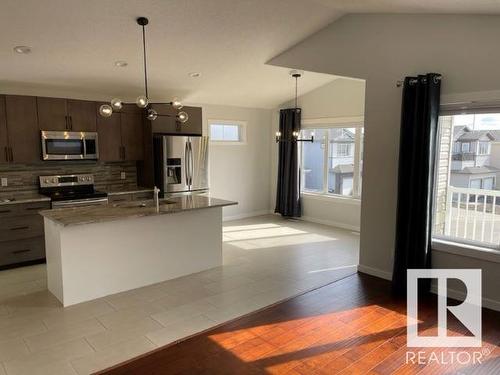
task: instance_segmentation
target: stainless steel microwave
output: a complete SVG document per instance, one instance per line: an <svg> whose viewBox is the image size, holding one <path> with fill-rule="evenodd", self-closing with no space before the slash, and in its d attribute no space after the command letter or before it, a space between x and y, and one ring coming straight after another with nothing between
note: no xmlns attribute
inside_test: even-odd
<svg viewBox="0 0 500 375"><path fill-rule="evenodd" d="M99 155L98 148L98 134L95 132L78 132L56 131L41 131L42 154L43 160L97 160Z"/></svg>

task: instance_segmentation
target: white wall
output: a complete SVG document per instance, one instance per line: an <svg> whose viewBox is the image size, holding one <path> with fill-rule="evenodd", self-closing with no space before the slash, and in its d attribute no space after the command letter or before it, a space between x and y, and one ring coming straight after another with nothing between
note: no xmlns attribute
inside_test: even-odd
<svg viewBox="0 0 500 375"><path fill-rule="evenodd" d="M391 278L394 250L396 202L401 102L401 88L396 88L396 81L413 74L432 72L443 73L442 102L488 98L499 98L500 80L497 63L500 59L500 49L496 48L500 31L500 16L437 15L347 15L271 60L271 64L345 76L366 79L364 170L361 219L360 264L366 270L371 270ZM500 301L500 274L497 263L495 281L490 276L492 271L485 262L470 262L469 258L463 257L453 264L466 268L480 266L485 274L483 289L485 297ZM444 266L452 259L445 254L435 258L434 267Z"/></svg>
<svg viewBox="0 0 500 375"><path fill-rule="evenodd" d="M216 105L202 105L204 133L208 134L207 120L238 120L247 122L246 131L246 143L241 145L224 145L210 144L210 194L215 197L237 201L238 205L223 208L225 220L269 213L270 206L269 197L270 175L270 132L272 111L265 109L257 109Z"/></svg>
<svg viewBox="0 0 500 375"><path fill-rule="evenodd" d="M345 79L339 78L328 84L300 96L297 105L302 108L302 120L325 118L343 118L362 117L364 113L365 82L361 80ZM359 200L325 197L316 197L309 195L302 195L303 219L310 221L336 226L359 231L360 225L360 213L361 205ZM277 147L274 142L271 147L273 154L272 182L276 182L277 159ZM273 124L273 135L279 126L279 114L276 114ZM280 108L294 107L294 100L282 104ZM275 186L273 186L271 200L273 208L275 201Z"/></svg>

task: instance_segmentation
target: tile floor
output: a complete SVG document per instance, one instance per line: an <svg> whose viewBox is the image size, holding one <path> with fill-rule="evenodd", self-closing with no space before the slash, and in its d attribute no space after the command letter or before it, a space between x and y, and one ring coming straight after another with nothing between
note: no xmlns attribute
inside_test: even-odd
<svg viewBox="0 0 500 375"><path fill-rule="evenodd" d="M0 272L0 375L33 374L87 374L110 366L241 316L339 279L355 272L358 261L359 242L357 233L316 224L282 219L272 215L224 223L224 266L177 279L110 296L64 309L46 289L44 265L23 268Z"/></svg>

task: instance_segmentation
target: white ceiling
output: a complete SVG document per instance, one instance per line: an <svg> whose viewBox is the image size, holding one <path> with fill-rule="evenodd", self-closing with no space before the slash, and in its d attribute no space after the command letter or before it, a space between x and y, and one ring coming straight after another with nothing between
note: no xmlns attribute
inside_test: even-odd
<svg viewBox="0 0 500 375"><path fill-rule="evenodd" d="M265 64L270 59L348 12L407 12L484 13L499 12L500 0L260 0L0 0L0 88L2 92L39 95L55 95L85 98L106 99L115 96L130 100L143 91L141 40L140 28L135 23L136 16L147 16L151 22L147 28L150 92L153 101L167 100L176 95L186 102L234 105L250 107L272 108L293 97L294 84L286 69ZM299 93L304 93L332 81L334 76L307 72L299 83ZM15 54L12 49L15 45L28 45L34 49L30 55ZM125 60L130 64L125 68L114 68L115 60ZM201 72L203 77L195 79L188 76L189 72Z"/></svg>
<svg viewBox="0 0 500 375"><path fill-rule="evenodd" d="M333 8L344 13L430 13L457 14L500 14L500 0L312 0L314 1Z"/></svg>

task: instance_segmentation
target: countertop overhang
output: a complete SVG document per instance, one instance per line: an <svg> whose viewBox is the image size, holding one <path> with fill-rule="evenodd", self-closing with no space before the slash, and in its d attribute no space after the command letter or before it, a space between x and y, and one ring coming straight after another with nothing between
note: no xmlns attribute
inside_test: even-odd
<svg viewBox="0 0 500 375"><path fill-rule="evenodd" d="M155 216L208 208L229 206L238 204L237 202L224 200L208 196L198 195L185 195L183 196L173 197L160 200L159 210L157 211L155 206L153 200L140 201L106 205L69 208L63 208L39 211L42 216L60 225L65 226L88 224L151 216Z"/></svg>

